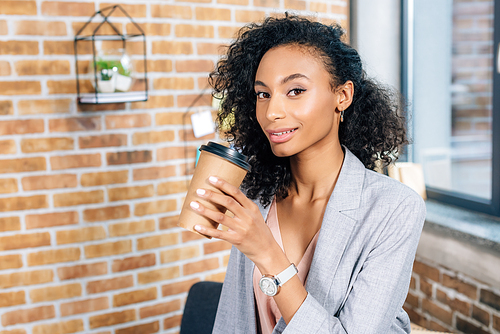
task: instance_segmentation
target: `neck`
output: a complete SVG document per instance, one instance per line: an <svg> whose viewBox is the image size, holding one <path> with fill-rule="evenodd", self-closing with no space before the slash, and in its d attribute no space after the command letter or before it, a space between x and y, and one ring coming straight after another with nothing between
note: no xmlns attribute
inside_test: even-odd
<svg viewBox="0 0 500 334"><path fill-rule="evenodd" d="M334 188L342 166L344 158L344 153L339 142L334 142L321 148L300 153L290 158L290 163L292 178L289 195L303 200L312 202L318 200L328 200Z"/></svg>

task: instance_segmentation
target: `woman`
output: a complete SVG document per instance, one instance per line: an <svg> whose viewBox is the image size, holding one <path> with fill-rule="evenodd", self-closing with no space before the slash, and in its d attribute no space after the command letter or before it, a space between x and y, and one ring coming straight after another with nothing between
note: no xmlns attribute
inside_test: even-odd
<svg viewBox="0 0 500 334"><path fill-rule="evenodd" d="M228 229L222 230L194 227L201 233L233 244L213 333L410 333L409 318L402 308L408 289L413 261L425 214L424 202L415 192L398 182L372 171L378 159L387 165L406 141L403 118L399 116L399 106L387 91L366 78L358 53L342 41L344 31L338 26L329 26L288 15L282 19L269 18L260 24L253 24L243 29L210 77L216 92L225 95L218 123L231 126L228 134L234 145L250 158L252 169L242 184L243 192L219 178L212 177L208 180L224 194L218 194L202 188L196 192L200 197L227 208L235 217L212 211L195 201L190 204L198 213L216 221Z"/></svg>

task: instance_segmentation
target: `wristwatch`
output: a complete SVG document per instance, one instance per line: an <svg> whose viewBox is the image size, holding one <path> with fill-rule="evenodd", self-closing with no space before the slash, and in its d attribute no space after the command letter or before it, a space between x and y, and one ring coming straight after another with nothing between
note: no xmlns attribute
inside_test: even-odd
<svg viewBox="0 0 500 334"><path fill-rule="evenodd" d="M276 276L270 275L263 275L259 282L259 286L262 292L268 296L272 297L276 295L280 291L280 287L284 284L296 274L298 273L296 266L292 263L289 267L277 275Z"/></svg>

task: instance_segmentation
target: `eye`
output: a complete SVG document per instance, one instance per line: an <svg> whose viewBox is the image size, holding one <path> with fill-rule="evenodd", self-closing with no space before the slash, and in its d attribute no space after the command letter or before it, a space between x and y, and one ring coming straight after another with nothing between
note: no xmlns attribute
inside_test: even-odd
<svg viewBox="0 0 500 334"><path fill-rule="evenodd" d="M289 96L297 96L301 94L307 90L305 89L296 88L291 90L288 93Z"/></svg>
<svg viewBox="0 0 500 334"><path fill-rule="evenodd" d="M256 96L258 99L262 99L269 98L270 96L270 94L266 92L256 92Z"/></svg>

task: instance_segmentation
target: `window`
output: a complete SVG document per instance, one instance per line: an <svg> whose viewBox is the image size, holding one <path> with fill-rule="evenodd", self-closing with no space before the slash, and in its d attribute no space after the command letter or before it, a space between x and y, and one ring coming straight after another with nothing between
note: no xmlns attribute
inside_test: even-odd
<svg viewBox="0 0 500 334"><path fill-rule="evenodd" d="M500 216L500 81L498 51L500 40L500 1L454 0L402 0L403 23L402 46L402 90L411 104L409 128L413 142L408 151L408 159L422 164L429 198L490 214Z"/></svg>

